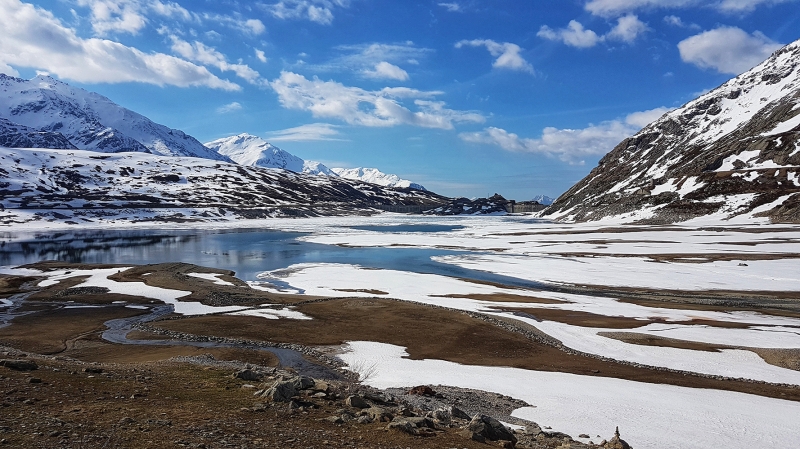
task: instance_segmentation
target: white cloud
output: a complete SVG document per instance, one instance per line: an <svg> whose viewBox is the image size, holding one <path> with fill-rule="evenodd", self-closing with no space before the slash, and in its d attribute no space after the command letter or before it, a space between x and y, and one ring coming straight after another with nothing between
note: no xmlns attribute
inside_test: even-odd
<svg viewBox="0 0 800 449"><path fill-rule="evenodd" d="M623 120L614 120L580 129L559 129L552 127L545 128L539 138L522 138L501 128L489 127L480 132L464 133L458 134L462 140L472 143L493 145L508 151L541 154L556 157L569 164L584 165L585 158L602 155L613 149L618 143L634 134L645 125L656 119L669 110L665 108L658 108L653 110L634 113L629 115Z"/></svg>
<svg viewBox="0 0 800 449"><path fill-rule="evenodd" d="M401 68L386 61L382 61L374 65L374 70L365 70L362 72L366 77L376 79L387 79L405 81L409 79L409 76L407 72Z"/></svg>
<svg viewBox="0 0 800 449"><path fill-rule="evenodd" d="M243 106L239 103L237 102L233 102L226 105L217 108L216 112L219 114L225 114L241 110Z"/></svg>
<svg viewBox="0 0 800 449"><path fill-rule="evenodd" d="M453 12L462 12L462 8L461 7L458 3L452 2L441 2L437 5L443 7L448 10L446 11Z"/></svg>
<svg viewBox="0 0 800 449"><path fill-rule="evenodd" d="M376 91L369 91L355 87L349 87L335 81L322 81L317 78L308 81L304 76L289 72L282 72L280 77L269 83L279 97L280 103L286 108L311 112L314 117L338 119L350 124L374 127L409 125L429 128L452 129L453 123L464 122L480 123L484 121L484 117L474 112L458 111L445 108L444 103L429 100L442 92L427 92L404 87L386 88ZM400 102L405 99L412 100L416 111L412 111Z"/></svg>
<svg viewBox="0 0 800 449"><path fill-rule="evenodd" d="M259 49L254 49L256 58L263 63L265 63L268 61L266 57L265 52Z"/></svg>
<svg viewBox="0 0 800 449"><path fill-rule="evenodd" d="M606 34L602 36L591 30L585 28L581 23L574 20L570 21L567 28L555 30L547 26L542 26L537 34L537 36L550 40L562 42L567 45L577 48L589 48L607 40L613 40L620 41L631 44L642 34L649 30L646 24L638 19L637 15L629 14L617 19L617 24Z"/></svg>
<svg viewBox="0 0 800 449"><path fill-rule="evenodd" d="M678 46L682 60L702 68L709 68L714 69L721 73L738 74L748 70L763 61L773 52L782 46L759 32L755 32L751 35L737 27L722 27L704 32L681 41Z"/></svg>
<svg viewBox="0 0 800 449"><path fill-rule="evenodd" d="M548 26L542 26L537 34L537 36L550 40L563 42L566 45L578 48L588 48L596 45L603 39L591 30L585 29L583 25L575 20L571 20L565 29L554 30Z"/></svg>
<svg viewBox="0 0 800 449"><path fill-rule="evenodd" d="M340 134L335 125L324 123L312 123L282 130L270 132L267 137L269 141L338 141L345 140L336 137Z"/></svg>
<svg viewBox="0 0 800 449"><path fill-rule="evenodd" d="M238 76L252 83L256 84L260 78L260 74L245 64L233 64L229 63L224 55L212 47L209 47L198 41L191 43L182 40L176 36L172 35L170 37L173 43L171 48L174 52L187 59L209 66L215 67L222 71L232 71Z"/></svg>
<svg viewBox="0 0 800 449"><path fill-rule="evenodd" d="M333 10L337 7L345 8L349 7L349 0L282 0L277 3L268 5L263 5L274 17L285 20L292 19L304 19L324 25L330 25L334 19Z"/></svg>
<svg viewBox="0 0 800 449"><path fill-rule="evenodd" d="M498 58L493 62L493 67L534 73L533 67L519 54L522 49L518 45L511 43L499 43L492 40L485 39L483 40L478 39L474 40L462 40L455 44L455 48L460 48L466 45L476 47L485 46L492 56Z"/></svg>
<svg viewBox="0 0 800 449"><path fill-rule="evenodd" d="M237 14L233 16L214 14L210 14L206 13L201 17L205 20L213 21L221 24L233 29L242 31L247 34L255 36L262 34L267 30L265 26L259 19L246 19Z"/></svg>
<svg viewBox="0 0 800 449"><path fill-rule="evenodd" d="M616 17L623 14L640 10L663 8L682 8L693 7L712 8L722 12L731 13L737 13L750 12L762 5L771 5L796 1L798 0L588 0L585 5L585 9L595 15L606 17Z"/></svg>
<svg viewBox="0 0 800 449"><path fill-rule="evenodd" d="M125 32L133 34L137 33L146 25L147 21L146 17L142 13L142 5L136 1L87 0L78 0L78 4L81 6L89 7L91 11L91 21L93 29L98 35L105 35L111 32Z"/></svg>
<svg viewBox="0 0 800 449"><path fill-rule="evenodd" d="M20 76L19 72L7 64L0 62L0 73L5 74L11 76L18 77Z"/></svg>
<svg viewBox="0 0 800 449"><path fill-rule="evenodd" d="M113 41L98 38L84 39L77 36L74 30L66 27L49 12L17 0L1 0L0 5L0 64L46 70L61 78L90 83L144 82L157 85L202 86L227 90L240 90L240 86L217 77L205 68L179 58L161 53L146 53Z"/></svg>
<svg viewBox="0 0 800 449"><path fill-rule="evenodd" d="M248 19L244 21L245 27L249 30L250 34L257 35L264 33L266 29L265 25L258 19Z"/></svg>
<svg viewBox="0 0 800 449"><path fill-rule="evenodd" d="M618 18L618 23L604 38L622 41L628 43L632 43L642 34L649 30L646 24L639 20L637 16L632 14L629 14L622 17Z"/></svg>

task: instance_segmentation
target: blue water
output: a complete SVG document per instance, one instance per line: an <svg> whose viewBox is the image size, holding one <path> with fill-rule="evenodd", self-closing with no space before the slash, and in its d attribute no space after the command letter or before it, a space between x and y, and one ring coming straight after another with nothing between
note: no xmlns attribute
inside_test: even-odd
<svg viewBox="0 0 800 449"><path fill-rule="evenodd" d="M22 238L8 233L0 236L0 266L15 266L47 260L54 260L73 263L134 264L139 265L172 262L183 262L234 271L241 280L255 280L258 273L284 268L297 263L336 263L358 265L369 268L388 269L449 276L531 288L541 288L541 284L431 261L432 256L463 254L468 252L439 249L384 247L356 248L305 242L297 239L307 234L270 230L237 229L221 231L183 230L95 231L73 232L45 232ZM413 226L415 232L439 232L452 230L457 227L442 225L405 225L401 226L372 226L369 230L391 232L409 232L399 229Z"/></svg>

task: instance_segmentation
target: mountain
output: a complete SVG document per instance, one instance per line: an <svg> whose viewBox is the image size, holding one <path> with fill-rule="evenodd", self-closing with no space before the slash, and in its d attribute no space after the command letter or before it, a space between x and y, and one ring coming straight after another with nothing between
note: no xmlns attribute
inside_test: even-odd
<svg viewBox="0 0 800 449"><path fill-rule="evenodd" d="M663 116L617 146L582 180L564 194L544 212L544 216L567 221L591 221L605 218L623 222L670 223L702 218L717 220L767 218L774 222L800 222L800 40L777 51L763 63L706 94Z"/></svg>
<svg viewBox="0 0 800 449"><path fill-rule="evenodd" d="M74 146L80 149L106 153L131 151L152 153L160 155L198 157L229 162L228 158L206 148L198 141L182 132L155 123L143 116L118 105L102 95L71 86L48 76L41 75L29 80L22 79L0 74L0 118L4 118L13 123L25 126L38 132L59 132Z"/></svg>
<svg viewBox="0 0 800 449"><path fill-rule="evenodd" d="M0 147L46 148L71 149L78 149L73 145L61 133L53 132L41 131L18 124L12 122L4 118L0 118Z"/></svg>
<svg viewBox="0 0 800 449"><path fill-rule="evenodd" d="M400 178L396 175L392 174L386 174L375 168L335 168L330 169L339 176L348 179L363 181L388 187L405 188L409 188L419 190L427 190L422 185L406 180Z"/></svg>
<svg viewBox="0 0 800 449"><path fill-rule="evenodd" d="M551 205L555 200L555 199L548 196L542 195L538 195L529 200L532 202L538 202L539 204L546 205Z"/></svg>
<svg viewBox="0 0 800 449"><path fill-rule="evenodd" d="M283 150L271 144L259 137L244 133L235 136L219 139L206 143L206 147L223 155L241 165L268 168L276 168L288 170L298 173L302 173L318 175L337 176L327 167L319 162L311 161L306 161Z"/></svg>
<svg viewBox="0 0 800 449"><path fill-rule="evenodd" d="M131 152L107 154L80 150L28 149L0 148L0 224L17 224L33 220L67 220L74 223L102 222L110 220L179 222L287 216L313 216L347 214L368 214L389 206L420 206L435 207L446 202L447 198L425 191L386 188L371 184L334 177L310 175L196 158L173 157Z"/></svg>

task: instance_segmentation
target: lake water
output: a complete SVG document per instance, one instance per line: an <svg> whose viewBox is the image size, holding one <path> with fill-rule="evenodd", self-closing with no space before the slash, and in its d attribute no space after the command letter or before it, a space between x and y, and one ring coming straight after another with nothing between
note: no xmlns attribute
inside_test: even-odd
<svg viewBox="0 0 800 449"><path fill-rule="evenodd" d="M387 269L442 275L534 288L542 286L532 282L432 261L431 256L462 254L466 252L441 249L383 247L354 248L305 242L297 239L308 234L273 230L238 229L234 230L136 230L45 232L22 236L6 233L0 236L0 266L15 266L49 260L78 263L123 264L149 264L171 262L184 262L210 267L232 270L242 280L255 280L258 273L284 268L298 263L335 263L357 265L370 268ZM395 226L361 226L353 228L378 232L447 232L461 227L445 225L409 225Z"/></svg>

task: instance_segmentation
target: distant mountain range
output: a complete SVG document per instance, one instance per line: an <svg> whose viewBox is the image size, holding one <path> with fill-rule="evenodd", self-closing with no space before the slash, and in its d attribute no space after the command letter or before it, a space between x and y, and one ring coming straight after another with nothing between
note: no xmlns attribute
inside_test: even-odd
<svg viewBox="0 0 800 449"><path fill-rule="evenodd" d="M672 223L698 218L721 220L765 217L777 222L800 222L800 40L777 51L763 63L706 94L663 116L617 146L599 161L599 165L544 212L546 217L569 221L586 221L609 219L625 222Z"/></svg>
<svg viewBox="0 0 800 449"><path fill-rule="evenodd" d="M384 173L375 168L329 168L320 162L305 160L275 146L259 137L245 133L208 142L204 145L241 165L285 169L298 173L331 176L371 183L386 187L401 188L408 188L420 190L427 190L421 185L401 178L396 175Z"/></svg>

